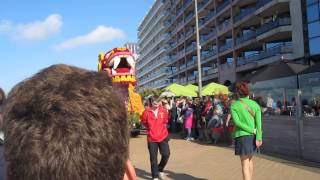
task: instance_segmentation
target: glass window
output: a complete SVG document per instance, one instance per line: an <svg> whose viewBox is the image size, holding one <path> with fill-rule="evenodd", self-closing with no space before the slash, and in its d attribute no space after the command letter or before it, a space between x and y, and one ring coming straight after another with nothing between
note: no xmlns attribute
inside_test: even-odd
<svg viewBox="0 0 320 180"><path fill-rule="evenodd" d="M307 5L309 5L314 3L318 1L319 0L307 0Z"/></svg>
<svg viewBox="0 0 320 180"><path fill-rule="evenodd" d="M314 4L312 5L307 7L307 14L308 22L312 22L318 20L319 20L319 8L318 4Z"/></svg>
<svg viewBox="0 0 320 180"><path fill-rule="evenodd" d="M320 21L315 21L317 22L311 23L309 24L308 27L309 38L317 37L320 36Z"/></svg>
<svg viewBox="0 0 320 180"><path fill-rule="evenodd" d="M320 54L320 45L319 47L320 41L320 37L316 38L313 38L309 40L310 55Z"/></svg>
<svg viewBox="0 0 320 180"><path fill-rule="evenodd" d="M299 80L301 85L302 94L301 96L303 112L304 116L320 116L320 83L319 85L320 79L320 72L315 72L317 73L304 74L299 76Z"/></svg>

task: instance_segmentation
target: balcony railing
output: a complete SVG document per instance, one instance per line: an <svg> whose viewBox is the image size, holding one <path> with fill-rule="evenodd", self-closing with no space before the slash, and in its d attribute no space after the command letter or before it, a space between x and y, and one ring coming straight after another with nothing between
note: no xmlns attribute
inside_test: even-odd
<svg viewBox="0 0 320 180"><path fill-rule="evenodd" d="M212 69L204 70L203 72L203 76L207 76L213 74L218 73L218 68L210 68Z"/></svg>
<svg viewBox="0 0 320 180"><path fill-rule="evenodd" d="M275 46L271 48L265 49L267 50L259 53L252 54L248 56L243 57L239 57L238 60L237 66L239 66L247 64L251 62L253 62L261 60L277 55L281 54L292 53L292 43L288 42L290 43L286 43L279 45Z"/></svg>
<svg viewBox="0 0 320 180"><path fill-rule="evenodd" d="M194 12L189 13L185 18L184 21L186 23L190 22L188 21L190 20L193 18L194 14Z"/></svg>
<svg viewBox="0 0 320 180"><path fill-rule="evenodd" d="M218 13L219 13L230 4L230 0L226 0L218 6L216 11L218 15Z"/></svg>
<svg viewBox="0 0 320 180"><path fill-rule="evenodd" d="M260 0L256 5L257 10L258 9L262 7L272 1L273 0Z"/></svg>
<svg viewBox="0 0 320 180"><path fill-rule="evenodd" d="M222 52L227 50L228 49L232 48L233 41L229 41L223 45L220 45L219 48L219 52Z"/></svg>
<svg viewBox="0 0 320 180"><path fill-rule="evenodd" d="M171 12L168 10L166 10L163 14L165 17L170 15Z"/></svg>
<svg viewBox="0 0 320 180"><path fill-rule="evenodd" d="M272 29L282 26L290 25L291 23L290 17L281 17L283 18L279 18L274 21L271 21L264 24L258 28L256 32L257 34L257 36L262 34Z"/></svg>
<svg viewBox="0 0 320 180"><path fill-rule="evenodd" d="M189 36L194 34L195 30L195 28L192 28L186 32L185 37L186 38L190 37Z"/></svg>
<svg viewBox="0 0 320 180"><path fill-rule="evenodd" d="M236 45L240 45L240 44L250 40L256 37L256 33L253 31L249 31L251 32L248 32L237 38L236 39Z"/></svg>
<svg viewBox="0 0 320 180"><path fill-rule="evenodd" d="M180 65L179 68L180 71L186 69L187 68L186 64L182 64L184 65Z"/></svg>
<svg viewBox="0 0 320 180"><path fill-rule="evenodd" d="M191 0L189 0L185 2L183 6L182 6L178 9L175 18L174 16L175 19L179 17L184 11L193 1Z"/></svg>
<svg viewBox="0 0 320 180"><path fill-rule="evenodd" d="M202 59L205 60L216 55L217 53L217 49L213 49L215 50L211 50L207 52L202 54Z"/></svg>
<svg viewBox="0 0 320 180"><path fill-rule="evenodd" d="M183 34L179 37L178 38L177 43L179 44L180 43L185 40L184 39L185 36Z"/></svg>
<svg viewBox="0 0 320 180"><path fill-rule="evenodd" d="M181 59L183 56L184 58L185 52L186 51L182 50L178 52L177 55L177 59Z"/></svg>
<svg viewBox="0 0 320 180"><path fill-rule="evenodd" d="M231 24L230 21L230 19L226 20L222 23L219 25L218 24L218 28L219 32L221 32L229 28Z"/></svg>
<svg viewBox="0 0 320 180"><path fill-rule="evenodd" d="M241 12L234 16L234 23L237 23L238 22L248 15L252 13L256 10L256 7L251 7L249 8L243 9Z"/></svg>
<svg viewBox="0 0 320 180"><path fill-rule="evenodd" d="M202 11L205 6L207 5L210 0L206 0L204 1L198 5L198 12Z"/></svg>
<svg viewBox="0 0 320 180"><path fill-rule="evenodd" d="M187 63L187 67L190 67L196 64L197 62L193 60L192 60Z"/></svg>
<svg viewBox="0 0 320 180"><path fill-rule="evenodd" d="M193 44L187 46L185 50L187 54L188 52L189 54L189 52L194 50L196 48L196 44L195 43L191 43Z"/></svg>

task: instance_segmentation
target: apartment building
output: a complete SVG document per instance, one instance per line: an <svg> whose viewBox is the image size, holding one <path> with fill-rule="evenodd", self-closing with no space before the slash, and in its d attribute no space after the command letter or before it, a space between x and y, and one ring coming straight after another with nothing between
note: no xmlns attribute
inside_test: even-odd
<svg viewBox="0 0 320 180"><path fill-rule="evenodd" d="M198 0L199 30L200 35L202 75L203 84L214 81L223 83L236 81L250 72L277 61L286 61L303 60L305 55L303 23L301 4L301 0ZM165 0L163 6L163 11L169 15L164 17L164 23L166 36L165 40L168 60L167 65L169 70L168 77L170 83L176 82L182 84L193 83L197 83L198 75L197 64L195 23L194 0Z"/></svg>
<svg viewBox="0 0 320 180"><path fill-rule="evenodd" d="M165 36L165 29L164 22L165 12L163 8L164 6L164 0L155 0L153 5L141 23L138 28L138 38L139 56L137 60L136 67L137 72L138 84L137 85L138 89L145 87L146 88L161 88L165 87L168 83L167 74L168 73L166 65L167 59L166 53L165 42L167 36Z"/></svg>

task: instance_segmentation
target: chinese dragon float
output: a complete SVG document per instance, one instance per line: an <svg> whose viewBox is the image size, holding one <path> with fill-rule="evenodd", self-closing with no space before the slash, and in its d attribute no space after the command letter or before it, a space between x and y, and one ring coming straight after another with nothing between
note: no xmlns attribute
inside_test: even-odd
<svg viewBox="0 0 320 180"><path fill-rule="evenodd" d="M141 100L141 96L135 92L136 79L135 74L135 56L131 53L129 49L125 47L115 48L106 53L99 53L98 71L106 72L106 74L112 78L113 86L116 86L125 104L128 111L129 124L130 124L132 129L137 128L140 124L139 116L144 112L144 107Z"/></svg>

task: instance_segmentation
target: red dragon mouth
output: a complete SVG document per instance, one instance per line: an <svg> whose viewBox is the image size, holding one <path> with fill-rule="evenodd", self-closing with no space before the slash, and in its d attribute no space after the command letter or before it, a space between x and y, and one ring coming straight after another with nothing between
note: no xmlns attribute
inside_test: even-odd
<svg viewBox="0 0 320 180"><path fill-rule="evenodd" d="M134 75L134 69L135 63L133 57L129 55L118 55L120 56L115 56L114 58L110 60L109 65L111 68L111 75L113 76L130 75Z"/></svg>

